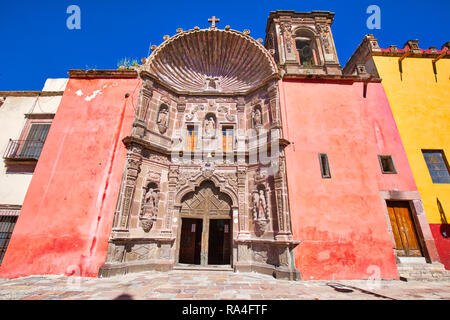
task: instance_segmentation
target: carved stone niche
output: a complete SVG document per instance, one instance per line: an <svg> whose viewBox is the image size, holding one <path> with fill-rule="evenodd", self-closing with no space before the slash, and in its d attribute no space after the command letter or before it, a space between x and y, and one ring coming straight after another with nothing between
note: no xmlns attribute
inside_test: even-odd
<svg viewBox="0 0 450 320"><path fill-rule="evenodd" d="M157 121L157 125L160 133L163 134L167 131L169 119L169 107L166 105L168 104L162 103L160 107L158 112Z"/></svg>
<svg viewBox="0 0 450 320"><path fill-rule="evenodd" d="M139 218L142 229L146 232L149 232L157 218L158 211L159 197L160 190L158 188L160 176L156 174L152 173L147 178L144 188L141 210Z"/></svg>
<svg viewBox="0 0 450 320"><path fill-rule="evenodd" d="M259 184L256 189L252 194L252 214L253 220L255 227L255 232L258 237L264 234L267 228L269 221L269 204L267 195L266 188L263 184Z"/></svg>
<svg viewBox="0 0 450 320"><path fill-rule="evenodd" d="M255 129L258 134L263 125L262 109L260 105L259 104L255 106L252 111L252 125L253 129Z"/></svg>
<svg viewBox="0 0 450 320"><path fill-rule="evenodd" d="M216 138L216 129L217 125L216 124L217 122L215 114L209 113L205 116L204 125L204 138L207 138L212 139Z"/></svg>

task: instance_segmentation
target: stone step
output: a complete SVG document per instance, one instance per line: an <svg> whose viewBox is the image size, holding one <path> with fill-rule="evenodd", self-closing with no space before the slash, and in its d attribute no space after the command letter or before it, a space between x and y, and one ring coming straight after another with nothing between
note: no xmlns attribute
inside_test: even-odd
<svg viewBox="0 0 450 320"><path fill-rule="evenodd" d="M443 264L437 263L403 263L397 265L399 274L401 278L408 280L434 281L450 281L450 271L445 269Z"/></svg>
<svg viewBox="0 0 450 320"><path fill-rule="evenodd" d="M229 272L233 272L233 268L231 266L227 265L212 265L206 266L194 265L182 264L178 264L173 267L174 270L179 270L200 271L212 271Z"/></svg>

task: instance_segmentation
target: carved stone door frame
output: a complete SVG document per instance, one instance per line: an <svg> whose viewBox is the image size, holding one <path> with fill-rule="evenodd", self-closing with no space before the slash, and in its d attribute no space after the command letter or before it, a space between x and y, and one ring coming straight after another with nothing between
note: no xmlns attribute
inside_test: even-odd
<svg viewBox="0 0 450 320"><path fill-rule="evenodd" d="M210 181L204 181L195 191L187 193L183 198L179 206L177 206L179 210L179 217L180 221L177 232L176 249L176 263L179 263L180 253L182 222L182 218L202 219L202 230L200 262L200 266L208 266L208 255L210 220L230 220L228 232L233 235L233 209L232 200L227 194L222 192ZM230 250L230 264L232 264L232 254L233 250ZM231 236L229 241L233 242L233 237ZM232 243L229 244L232 248Z"/></svg>

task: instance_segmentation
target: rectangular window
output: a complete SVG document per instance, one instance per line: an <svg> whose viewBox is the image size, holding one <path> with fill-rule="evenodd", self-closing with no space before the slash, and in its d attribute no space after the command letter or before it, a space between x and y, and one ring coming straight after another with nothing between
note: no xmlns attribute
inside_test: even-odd
<svg viewBox="0 0 450 320"><path fill-rule="evenodd" d="M0 216L0 266L5 253L15 225L17 220L17 216Z"/></svg>
<svg viewBox="0 0 450 320"><path fill-rule="evenodd" d="M450 179L449 168L448 163L442 150L422 150L423 155L433 182L434 183L450 183Z"/></svg>
<svg viewBox="0 0 450 320"><path fill-rule="evenodd" d="M378 155L379 161L382 171L383 174L395 174L397 173L392 156L390 155Z"/></svg>
<svg viewBox="0 0 450 320"><path fill-rule="evenodd" d="M45 141L49 131L51 124L39 124L33 123L35 124L31 124L29 131L21 149L20 154L20 158L38 159L42 150Z"/></svg>
<svg viewBox="0 0 450 320"><path fill-rule="evenodd" d="M191 151L195 150L196 145L197 143L198 133L198 129L192 125L191 125L187 127L187 133L186 150Z"/></svg>
<svg viewBox="0 0 450 320"><path fill-rule="evenodd" d="M226 151L232 151L233 149L233 127L223 127L222 130L222 138L223 150Z"/></svg>
<svg viewBox="0 0 450 320"><path fill-rule="evenodd" d="M323 153L321 153L319 154L320 166L321 170L322 178L331 178L331 175L328 160L327 154Z"/></svg>

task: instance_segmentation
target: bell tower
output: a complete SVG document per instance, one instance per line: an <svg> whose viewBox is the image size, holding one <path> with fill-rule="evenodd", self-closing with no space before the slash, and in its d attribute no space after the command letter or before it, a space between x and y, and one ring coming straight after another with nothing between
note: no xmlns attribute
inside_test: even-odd
<svg viewBox="0 0 450 320"><path fill-rule="evenodd" d="M291 75L306 74L321 75L325 74L334 75L341 75L342 73L337 54L331 30L331 25L335 14L327 11L298 12L290 11L272 11L269 16L266 29L266 34L265 47L269 50L273 50L274 56L283 76L286 74Z"/></svg>

